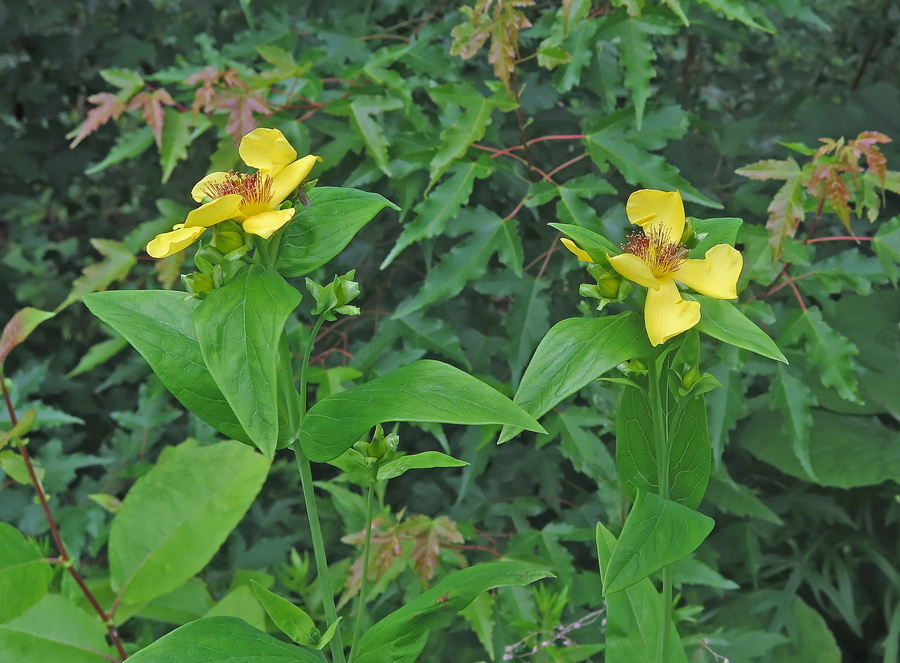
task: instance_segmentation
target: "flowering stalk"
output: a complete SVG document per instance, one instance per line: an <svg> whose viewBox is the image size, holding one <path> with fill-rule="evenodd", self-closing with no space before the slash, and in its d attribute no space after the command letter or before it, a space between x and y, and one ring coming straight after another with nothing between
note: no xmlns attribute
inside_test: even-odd
<svg viewBox="0 0 900 663"><path fill-rule="evenodd" d="M313 546L318 578L320 583L326 617L329 627L338 620L327 559L315 497L310 461L303 451L297 439L292 444L298 466ZM321 327L325 319L325 315L320 315L313 326L307 341L300 374L300 408L297 414L296 429L298 433L307 410L307 372L312 349ZM345 658L339 629L330 643L330 647L334 663L344 663ZM282 372L289 370L282 366Z"/></svg>

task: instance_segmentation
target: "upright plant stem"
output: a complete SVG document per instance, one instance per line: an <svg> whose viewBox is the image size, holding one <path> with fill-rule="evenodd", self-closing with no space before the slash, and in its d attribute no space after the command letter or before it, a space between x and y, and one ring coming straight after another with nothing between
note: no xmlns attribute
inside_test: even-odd
<svg viewBox="0 0 900 663"><path fill-rule="evenodd" d="M669 467L668 410L661 398L664 376L664 355L651 360L649 370L649 391L650 405L653 421L658 471L658 482L661 498L668 500L670 495L669 476ZM668 657L672 619L672 582L670 565L662 568L662 613L658 655L657 659L659 663L668 663Z"/></svg>
<svg viewBox="0 0 900 663"><path fill-rule="evenodd" d="M299 439L295 439L293 445L300 476L310 529L318 577L321 589L326 617L329 626L337 621L337 614L320 522L316 503L310 462L299 444ZM320 328L324 321L324 317L319 317L311 330L306 346L300 374L300 410L297 417L298 435L307 409L307 375L310 355ZM330 647L334 663L345 663L342 640L338 629L330 643Z"/></svg>
<svg viewBox="0 0 900 663"><path fill-rule="evenodd" d="M366 510L366 528L363 551L363 565L360 591L357 600L357 612L350 652L349 663L353 663L356 652L356 647L359 637L362 619L362 614L365 608L368 589L368 579L369 561L372 532L373 510L373 486L369 486L367 491Z"/></svg>

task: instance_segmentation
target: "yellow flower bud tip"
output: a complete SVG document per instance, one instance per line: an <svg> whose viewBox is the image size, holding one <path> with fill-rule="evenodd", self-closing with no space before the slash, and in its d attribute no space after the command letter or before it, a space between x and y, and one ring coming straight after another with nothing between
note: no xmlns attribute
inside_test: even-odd
<svg viewBox="0 0 900 663"><path fill-rule="evenodd" d="M579 247L571 240L567 238L560 238L563 245L581 261L590 263L594 262L590 255L585 251Z"/></svg>

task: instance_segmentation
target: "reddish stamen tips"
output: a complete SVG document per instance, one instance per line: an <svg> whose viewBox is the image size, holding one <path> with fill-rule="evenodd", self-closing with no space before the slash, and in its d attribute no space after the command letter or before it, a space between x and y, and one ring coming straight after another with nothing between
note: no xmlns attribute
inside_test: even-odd
<svg viewBox="0 0 900 663"><path fill-rule="evenodd" d="M677 270L687 257L688 251L682 244L671 241L668 231L664 226L654 226L649 228L644 232L635 232L628 235L626 244L622 245L623 252L630 253L640 258L647 264L654 276L659 277Z"/></svg>
<svg viewBox="0 0 900 663"><path fill-rule="evenodd" d="M241 208L255 204L268 202L272 196L272 180L270 176L258 173L248 174L229 171L224 179L218 182L211 182L205 185L204 193L215 199L228 195L237 194L242 197Z"/></svg>

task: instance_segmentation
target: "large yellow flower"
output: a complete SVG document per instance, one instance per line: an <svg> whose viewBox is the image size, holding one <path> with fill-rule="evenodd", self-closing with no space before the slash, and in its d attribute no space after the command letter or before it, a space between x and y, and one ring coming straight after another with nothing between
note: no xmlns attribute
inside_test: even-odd
<svg viewBox="0 0 900 663"><path fill-rule="evenodd" d="M621 254L608 257L610 265L623 277L647 288L644 316L648 336L652 345L657 346L696 325L701 318L700 303L682 299L676 281L701 294L718 299L733 299L737 297L736 287L743 263L741 253L726 243L716 245L706 251L704 259L687 259L688 250L680 241L686 225L681 193L653 190L640 190L630 196L626 206L627 217L633 223L640 226L643 231L630 234ZM579 259L594 262L589 255L570 241L563 240L566 245Z"/></svg>
<svg viewBox="0 0 900 663"><path fill-rule="evenodd" d="M297 159L297 153L281 132L275 129L258 128L244 136L239 147L239 153L246 166L257 169L256 173L215 172L208 175L194 186L191 193L195 201L200 202L207 198L213 199L189 213L184 223L176 225L172 231L160 234L147 245L147 253L153 257L163 258L182 250L198 239L207 228L223 221L233 219L241 224L245 232L267 238L293 218L295 212L294 208L278 209L282 203L304 180L320 157L312 155Z"/></svg>

